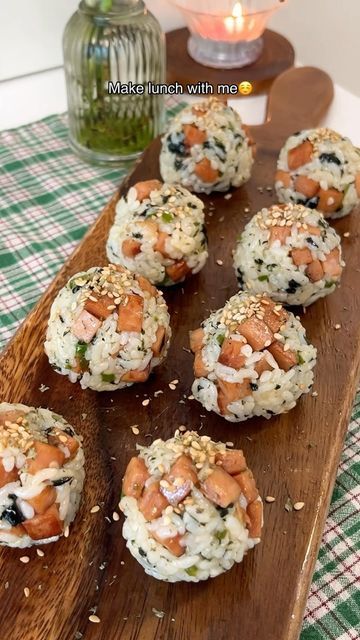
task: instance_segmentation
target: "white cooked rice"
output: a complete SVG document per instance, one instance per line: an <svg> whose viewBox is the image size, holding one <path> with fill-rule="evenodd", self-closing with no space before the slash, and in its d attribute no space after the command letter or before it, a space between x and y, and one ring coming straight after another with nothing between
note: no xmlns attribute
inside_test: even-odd
<svg viewBox="0 0 360 640"><path fill-rule="evenodd" d="M195 192L227 191L231 186L238 187L245 183L250 177L253 160L251 149L239 115L235 110L214 98L186 107L172 119L165 134L162 139L162 147L160 157L160 168L163 181L170 183L179 183ZM207 138L203 144L196 144L190 147L184 145L183 125L193 124L199 129L206 132ZM219 177L214 183L204 182L195 174L195 165L205 158L209 160L212 168L218 171ZM205 114L200 113L201 109L207 110Z"/></svg>
<svg viewBox="0 0 360 640"><path fill-rule="evenodd" d="M289 172L291 177L291 185L287 188L280 179L275 182L276 193L280 202L291 202L317 208L318 197L308 199L301 193L295 190L294 181L296 177L304 175L319 183L321 188L325 190L333 188L344 194L343 202L340 209L332 213L326 213L325 216L333 219L340 218L350 213L360 202L360 195L357 191L355 181L360 174L360 150L353 146L350 140L328 129L312 129L301 131L290 136L281 150L277 165L278 170ZM290 170L288 164L288 152L306 140L311 139L318 131L322 137L322 141L316 143L316 147L311 161L295 170ZM333 161L325 161L326 155L332 157ZM323 159L319 158L323 154Z"/></svg>
<svg viewBox="0 0 360 640"><path fill-rule="evenodd" d="M335 230L331 228L320 212L297 205L289 205L289 220L294 220L291 229L291 234L282 245L279 240L270 244L269 239L271 227L265 226L271 212L277 209L276 205L270 209L265 208L255 215L245 227L238 241L234 255L234 266L240 287L254 293L265 293L275 300L291 305L299 305L308 306L320 298L327 296L334 291L340 283L340 276L328 276L324 273L323 278L315 282L311 281L306 272L307 264L296 266L291 256L291 249L310 249L314 261L318 260L322 263L333 249L339 249L340 262L342 267L346 265L341 259L341 241ZM321 236L313 234L302 225L315 227L321 231ZM297 217L302 221L300 226Z"/></svg>
<svg viewBox="0 0 360 640"><path fill-rule="evenodd" d="M63 417L47 409L30 407L22 404L10 404L5 402L0 404L0 415L6 412L15 410L24 413L29 426L29 430L33 435L35 439L47 442L49 430L55 428L66 432L77 440L80 446L73 460L67 460L70 456L68 449L60 446L65 455L65 462L61 468L45 468L34 474L26 473L26 456L33 455L31 449L25 456L23 451L12 446L0 449L0 458L5 468L9 471L15 466L20 470L19 480L4 485L0 490L0 545L21 548L57 541L59 536L38 540L34 540L27 534L21 537L11 533L11 526L6 519L1 518L4 509L11 507L13 503L12 495L16 497L17 508L23 513L24 518L33 518L34 510L27 500L40 494L46 486L71 477L71 480L55 487L57 496L55 501L58 506L60 518L63 522L63 533L74 519L80 504L82 488L85 476L84 465L84 455L81 443L82 438L76 434L71 426L67 423Z"/></svg>
<svg viewBox="0 0 360 640"><path fill-rule="evenodd" d="M208 256L206 234L204 224L204 205L201 200L179 185L174 186L165 184L160 188L151 192L150 196L141 202L137 198L136 188L131 187L126 196L121 198L116 206L116 214L114 223L110 230L107 245L107 256L112 263L122 265L134 272L141 274L154 284L165 286L175 284L167 274L166 269L179 261L184 261L193 274L198 273L203 267ZM167 258L154 248L158 237L156 229L149 228L143 223L149 220L156 224L159 231L167 234L166 249ZM125 256L122 250L122 243L128 239L136 239L141 245L141 251L132 258Z"/></svg>
<svg viewBox="0 0 360 640"><path fill-rule="evenodd" d="M127 542L126 545L131 553L144 569L147 574L155 578L171 582L183 581L196 582L216 576L228 570L236 563L241 562L246 552L260 542L260 538L250 538L248 530L236 515L236 504L231 504L228 508L222 509L206 498L198 488L194 487L189 495L194 500L192 504L185 504L181 516L173 511L151 523L147 522L138 507L136 499L132 497L122 497L120 507L125 516L123 535ZM158 469L163 467L166 474L180 454L175 450L182 438L188 436L189 432L181 436L177 431L174 438L165 441L158 439L148 447L137 447L153 478L160 479L163 474ZM186 550L182 556L176 557L152 537L149 533L154 526L172 536L182 535ZM209 468L208 460L198 473L200 481L206 479ZM208 437L208 443L219 452L223 452L227 449L223 443L213 443ZM242 494L239 499L239 504L245 511L248 503ZM189 435L203 445L199 436L193 431Z"/></svg>
<svg viewBox="0 0 360 640"><path fill-rule="evenodd" d="M157 292L156 296L142 290L134 275L128 273L127 293L133 293L143 298L144 302L142 333L121 331L117 331L117 321L118 315L115 310L101 325L93 339L87 346L85 355L88 365L88 371L77 372L76 348L79 342L78 338L71 331L72 325L85 305L81 301L82 295L94 273L104 269L99 267L93 267L86 272L76 273L60 291L52 304L45 343L45 351L53 368L59 373L68 377L71 382L80 381L82 389L89 388L98 391L111 391L129 386L133 383L120 381L123 375L134 370L144 370L149 364L151 370L161 362L166 356L171 335L170 319L162 293ZM163 325L166 330L164 347L159 357L154 357L151 347L155 340L157 329Z"/></svg>

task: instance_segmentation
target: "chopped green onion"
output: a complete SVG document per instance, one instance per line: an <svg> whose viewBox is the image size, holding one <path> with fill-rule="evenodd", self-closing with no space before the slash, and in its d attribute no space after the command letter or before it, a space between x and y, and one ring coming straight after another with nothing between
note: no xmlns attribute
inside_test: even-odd
<svg viewBox="0 0 360 640"><path fill-rule="evenodd" d="M190 576L196 576L198 571L198 569L196 565L192 565L192 566L186 569L185 568L186 573Z"/></svg>
<svg viewBox="0 0 360 640"><path fill-rule="evenodd" d="M225 339L225 335L223 334L219 334L216 338L217 342L221 347Z"/></svg>
<svg viewBox="0 0 360 640"><path fill-rule="evenodd" d="M86 371L88 368L88 361L85 356L87 349L88 345L87 344L82 342L78 342L76 345L75 351L75 355L79 365L82 371Z"/></svg>
<svg viewBox="0 0 360 640"><path fill-rule="evenodd" d="M327 281L325 284L325 288L331 288L335 283L332 281Z"/></svg>
<svg viewBox="0 0 360 640"><path fill-rule="evenodd" d="M262 276L258 276L258 280L262 282L265 281L269 281L269 279L268 275L260 275Z"/></svg>
<svg viewBox="0 0 360 640"><path fill-rule="evenodd" d="M170 212L164 211L162 214L162 220L166 223L173 221L174 217L172 213Z"/></svg>
<svg viewBox="0 0 360 640"><path fill-rule="evenodd" d="M111 373L110 374L102 373L101 376L103 382L108 382L110 383L114 382L115 378L115 374Z"/></svg>
<svg viewBox="0 0 360 640"><path fill-rule="evenodd" d="M223 531L218 531L215 533L215 537L220 541L224 539L226 535L226 530L221 530Z"/></svg>
<svg viewBox="0 0 360 640"><path fill-rule="evenodd" d="M298 361L298 365L299 364L301 365L305 363L305 361L302 356L300 352L297 352Z"/></svg>

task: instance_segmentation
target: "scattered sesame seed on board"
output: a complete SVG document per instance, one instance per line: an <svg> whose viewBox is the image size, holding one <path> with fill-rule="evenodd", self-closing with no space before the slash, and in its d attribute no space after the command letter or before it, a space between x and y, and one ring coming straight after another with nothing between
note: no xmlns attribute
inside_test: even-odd
<svg viewBox="0 0 360 640"><path fill-rule="evenodd" d="M118 513L114 511L112 515L112 517L115 522L119 521L120 517Z"/></svg>
<svg viewBox="0 0 360 640"><path fill-rule="evenodd" d="M142 402L142 406L148 406L150 402L150 400L148 397L146 400L145 398Z"/></svg>
<svg viewBox="0 0 360 640"><path fill-rule="evenodd" d="M334 327L335 329L336 330L342 329L341 328L341 324L337 323L337 325L336 323Z"/></svg>
<svg viewBox="0 0 360 640"><path fill-rule="evenodd" d="M216 262L217 265L221 266L223 265L223 261L221 259L217 259Z"/></svg>
<svg viewBox="0 0 360 640"><path fill-rule="evenodd" d="M28 598L30 594L30 589L27 587L25 587L24 590L24 594L26 598Z"/></svg>
<svg viewBox="0 0 360 640"><path fill-rule="evenodd" d="M152 607L152 611L157 618L162 619L166 615L164 611L159 610L154 607Z"/></svg>
<svg viewBox="0 0 360 640"><path fill-rule="evenodd" d="M313 396L314 398L318 397L318 393L319 392L316 391L312 392L311 396L312 394L312 398Z"/></svg>
<svg viewBox="0 0 360 640"><path fill-rule="evenodd" d="M224 198L226 200L230 200L232 198L232 194L230 193L229 193L225 195Z"/></svg>
<svg viewBox="0 0 360 640"><path fill-rule="evenodd" d="M50 387L46 386L45 384L41 384L39 387L39 391L42 393L43 393L48 390L49 390Z"/></svg>
<svg viewBox="0 0 360 640"><path fill-rule="evenodd" d="M100 510L100 506L99 505L95 505L90 509L90 513L92 514L96 513Z"/></svg>
<svg viewBox="0 0 360 640"><path fill-rule="evenodd" d="M37 549L36 551L38 556L40 557L44 557L45 553L41 549Z"/></svg>
<svg viewBox="0 0 360 640"><path fill-rule="evenodd" d="M266 496L265 498L265 502L270 503L271 503L275 502L275 497L271 496Z"/></svg>
<svg viewBox="0 0 360 640"><path fill-rule="evenodd" d="M343 237L347 238L350 237L350 232L345 232L343 235Z"/></svg>
<svg viewBox="0 0 360 640"><path fill-rule="evenodd" d="M176 385L172 383L168 383L170 384L168 385L171 391L172 390L176 390Z"/></svg>
<svg viewBox="0 0 360 640"><path fill-rule="evenodd" d="M158 390L154 392L154 397L158 397L158 395L165 393L162 391L164 390Z"/></svg>
<svg viewBox="0 0 360 640"><path fill-rule="evenodd" d="M100 619L97 615L93 614L91 614L88 619L89 619L90 622L98 624L99 622L100 624Z"/></svg>
<svg viewBox="0 0 360 640"><path fill-rule="evenodd" d="M302 510L305 504L304 502L298 502L294 503L293 507L295 511L299 511Z"/></svg>
<svg viewBox="0 0 360 640"><path fill-rule="evenodd" d="M29 563L30 561L30 560L29 556L23 556L21 557L20 558L20 562L24 563L25 564Z"/></svg>
<svg viewBox="0 0 360 640"><path fill-rule="evenodd" d="M133 434L135 435L139 435L140 431L138 427L138 425L133 425L130 427Z"/></svg>
<svg viewBox="0 0 360 640"><path fill-rule="evenodd" d="M193 395L189 395L188 398L190 400L194 400L194 396Z"/></svg>

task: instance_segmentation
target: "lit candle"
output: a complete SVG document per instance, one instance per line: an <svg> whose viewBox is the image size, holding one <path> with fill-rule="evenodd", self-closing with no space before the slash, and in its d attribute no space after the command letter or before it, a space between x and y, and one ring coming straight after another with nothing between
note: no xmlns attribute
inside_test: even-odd
<svg viewBox="0 0 360 640"><path fill-rule="evenodd" d="M243 10L240 2L237 2L233 8L232 15L225 18L224 21L225 27L228 32L232 34L238 33L242 31L244 26Z"/></svg>

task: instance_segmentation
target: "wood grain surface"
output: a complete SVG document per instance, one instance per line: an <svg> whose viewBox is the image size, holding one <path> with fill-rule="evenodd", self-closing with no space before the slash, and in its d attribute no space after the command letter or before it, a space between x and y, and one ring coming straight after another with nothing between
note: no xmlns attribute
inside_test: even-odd
<svg viewBox="0 0 360 640"><path fill-rule="evenodd" d="M293 66L295 55L294 49L290 42L283 36L271 30L266 30L263 35L264 45L261 55L253 64L241 68L229 69L217 69L205 66L196 62L187 52L187 42L190 34L187 28L182 28L166 33L167 67L167 83L173 83L177 81L184 85L201 81L208 81L216 88L218 84L238 84L244 81L250 81L253 86L252 95L267 92L274 79L288 69ZM239 93L232 97L241 98L243 94Z"/></svg>
<svg viewBox="0 0 360 640"><path fill-rule="evenodd" d="M43 351L43 342L50 306L60 287L77 271L105 263L105 239L114 214L117 193L12 340L0 361L1 400L47 406L61 413L84 437L87 479L81 508L68 538L44 547L45 557L38 557L34 548L26 551L1 548L0 588L1 639L22 640L177 640L296 640L300 630L304 608L358 378L360 357L358 227L356 212L335 224L338 233L351 232L343 241L346 265L340 290L310 307L303 317L309 340L319 349L314 388L318 396L306 395L290 413L269 420L255 419L234 426L213 413L209 414L195 401L187 400L193 378L192 357L187 351L189 329L196 328L212 309L220 307L237 290L231 255L236 236L249 218L261 207L275 202L271 189L277 152L288 134L304 126L316 126L332 99L332 84L327 76L314 68L287 71L272 87L266 125L250 128L257 142L257 159L251 180L241 189L233 190L229 201L220 193L206 198L210 254L206 267L189 281L165 293L172 319L173 339L168 358L146 384L113 393L85 392L51 370ZM127 550L121 535L122 515L119 522L110 521L119 501L122 474L137 442L146 443L156 437L170 437L180 423L243 449L262 495L274 495L276 502L266 505L262 543L228 573L201 584L167 584L148 577ZM122 186L122 192L136 181L158 176L159 141L155 141ZM289 497L292 502L302 501L306 504L300 512L284 510ZM98 625L89 622L88 616L95 610L101 621ZM176 378L180 381L175 391L170 390L167 383ZM134 424L140 425L140 435L135 437L129 427ZM25 565L18 559L26 553L32 559ZM98 514L89 513L94 504L102 506ZM141 405L144 396L152 399L146 408ZM38 389L42 383L50 388L42 394ZM23 595L24 586L31 590L28 599ZM165 392L155 398L154 391L161 389ZM161 619L155 611L165 612Z"/></svg>

